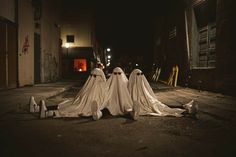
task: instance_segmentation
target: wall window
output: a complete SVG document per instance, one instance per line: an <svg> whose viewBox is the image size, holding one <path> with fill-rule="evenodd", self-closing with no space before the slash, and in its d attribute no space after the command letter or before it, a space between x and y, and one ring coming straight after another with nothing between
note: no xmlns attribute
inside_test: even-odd
<svg viewBox="0 0 236 157"><path fill-rule="evenodd" d="M199 51L198 49L199 57L199 67L215 67L216 59L216 52L215 48L216 38L216 26L214 22L213 24L209 24L206 26L199 29Z"/></svg>
<svg viewBox="0 0 236 157"><path fill-rule="evenodd" d="M177 30L175 25L169 32L169 39L175 38L177 34Z"/></svg>
<svg viewBox="0 0 236 157"><path fill-rule="evenodd" d="M67 43L74 43L74 35L67 35L66 38Z"/></svg>
<svg viewBox="0 0 236 157"><path fill-rule="evenodd" d="M192 32L191 56L191 67L194 68L215 68L216 62L216 0L207 0L209 1L204 1L201 3L193 7L192 26L191 28Z"/></svg>

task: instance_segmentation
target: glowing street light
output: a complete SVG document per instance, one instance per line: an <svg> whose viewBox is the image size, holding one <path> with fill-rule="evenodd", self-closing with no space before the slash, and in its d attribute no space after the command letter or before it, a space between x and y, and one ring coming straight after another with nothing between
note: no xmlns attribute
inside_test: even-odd
<svg viewBox="0 0 236 157"><path fill-rule="evenodd" d="M68 48L70 47L70 44L69 43L65 43L65 47Z"/></svg>
<svg viewBox="0 0 236 157"><path fill-rule="evenodd" d="M106 49L108 53L109 52L112 50L109 48Z"/></svg>
<svg viewBox="0 0 236 157"><path fill-rule="evenodd" d="M107 59L111 59L111 55L106 56L109 58Z"/></svg>

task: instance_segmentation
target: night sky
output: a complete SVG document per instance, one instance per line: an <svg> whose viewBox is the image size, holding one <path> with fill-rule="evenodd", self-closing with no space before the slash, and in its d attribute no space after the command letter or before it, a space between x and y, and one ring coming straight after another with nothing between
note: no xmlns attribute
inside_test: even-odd
<svg viewBox="0 0 236 157"><path fill-rule="evenodd" d="M94 13L96 22L95 21L95 26L97 38L98 42L105 46L112 48L112 52L114 57L119 58L125 56L131 57L136 56L141 56L148 62L152 60L153 53L153 49L154 41L153 42L154 34L154 23L157 19L157 15L163 14L164 15L166 11L167 5L172 4L173 6L175 0L167 0L157 1L151 3L148 1L141 1L143 2L128 0L130 1L116 1L112 0L108 1L98 1L88 0L84 1L78 0L69 0L65 2L73 7L84 8L91 8Z"/></svg>
<svg viewBox="0 0 236 157"><path fill-rule="evenodd" d="M148 64L153 58L154 39L155 31L156 24L163 22L158 17L162 16L162 20L166 17L169 12L174 9L176 4L182 0L156 0L155 2L147 1L131 1L133 0L125 1L113 1L115 0L104 3L100 3L96 5L96 25L97 39L105 45L111 46L116 57L129 56L127 57L142 56Z"/></svg>
<svg viewBox="0 0 236 157"><path fill-rule="evenodd" d="M112 47L114 51L114 55L117 57L121 57L125 55L130 57L138 55L139 56L150 57L152 56L153 34L154 36L153 29L153 24L152 24L154 16L153 16L149 6L147 4L127 3L119 3L107 4L101 7L103 9L96 12L97 22L96 29L98 40L107 45Z"/></svg>

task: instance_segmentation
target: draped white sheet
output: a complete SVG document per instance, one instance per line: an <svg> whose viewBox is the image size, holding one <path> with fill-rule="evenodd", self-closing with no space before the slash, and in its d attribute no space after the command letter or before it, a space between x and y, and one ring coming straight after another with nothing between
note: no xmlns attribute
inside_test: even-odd
<svg viewBox="0 0 236 157"><path fill-rule="evenodd" d="M113 72L109 78L106 83L107 85L108 91L107 91L105 100L104 105L109 111L112 115L123 115L131 111L132 111L132 109L133 103L127 87L128 83L128 80L122 69L118 67L117 67L113 69Z"/></svg>
<svg viewBox="0 0 236 157"><path fill-rule="evenodd" d="M128 89L130 93L131 97L133 101L137 101L140 105L140 115L144 115L163 116L167 116L169 115L179 117L184 116L181 114L185 111L184 109L176 108L171 108L159 101L156 97L153 91L146 78L142 73L142 71L138 69L134 69L130 75L128 85Z"/></svg>
<svg viewBox="0 0 236 157"><path fill-rule="evenodd" d="M100 111L103 107L101 106L104 101L105 96L106 84L106 79L104 73L101 69L97 68L93 69L95 70L92 70L90 75L86 81L84 85L74 99L74 100L59 104L59 117L71 117L88 116L92 116L91 107L92 102L95 101L99 106Z"/></svg>

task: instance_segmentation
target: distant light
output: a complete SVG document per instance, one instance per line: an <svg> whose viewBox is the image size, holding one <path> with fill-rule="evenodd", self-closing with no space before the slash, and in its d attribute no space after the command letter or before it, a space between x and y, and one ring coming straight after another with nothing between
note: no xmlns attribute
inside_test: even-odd
<svg viewBox="0 0 236 157"><path fill-rule="evenodd" d="M110 52L111 49L109 48L107 48L107 52Z"/></svg>
<svg viewBox="0 0 236 157"><path fill-rule="evenodd" d="M80 73L82 70L83 69L79 69Z"/></svg>
<svg viewBox="0 0 236 157"><path fill-rule="evenodd" d="M110 59L108 59L108 62L110 62Z"/></svg>
<svg viewBox="0 0 236 157"><path fill-rule="evenodd" d="M110 66L110 63L108 63L107 66Z"/></svg>
<svg viewBox="0 0 236 157"><path fill-rule="evenodd" d="M140 65L136 64L134 65L138 66Z"/></svg>
<svg viewBox="0 0 236 157"><path fill-rule="evenodd" d="M65 47L68 48L70 47L70 44L69 43L65 43Z"/></svg>
<svg viewBox="0 0 236 157"><path fill-rule="evenodd" d="M109 60L111 57L111 55L106 56L108 57Z"/></svg>

